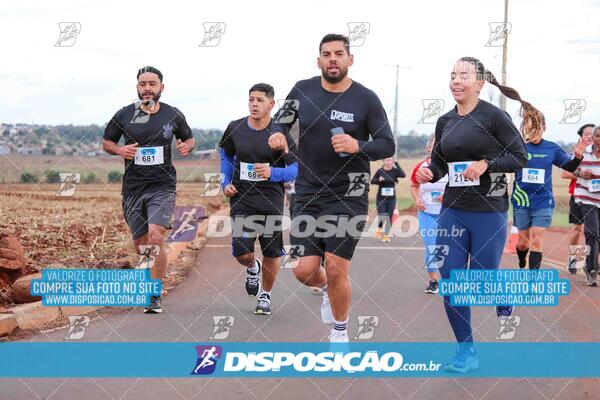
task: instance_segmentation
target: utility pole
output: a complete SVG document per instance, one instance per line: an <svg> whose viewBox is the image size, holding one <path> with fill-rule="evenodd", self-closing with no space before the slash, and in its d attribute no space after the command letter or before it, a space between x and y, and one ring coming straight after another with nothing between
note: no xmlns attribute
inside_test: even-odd
<svg viewBox="0 0 600 400"><path fill-rule="evenodd" d="M393 127L393 133L394 137L397 137L397 125L398 103L398 95L399 69L399 65L397 64L395 65L396 69L396 75L395 96L394 106Z"/></svg>
<svg viewBox="0 0 600 400"><path fill-rule="evenodd" d="M392 65L396 68L396 76L395 93L393 124L392 128L394 137L397 137L398 133L397 127L398 105L398 99L399 77L399 69L402 68L410 69L413 67L407 66L401 66L397 64Z"/></svg>
<svg viewBox="0 0 600 400"><path fill-rule="evenodd" d="M503 0L505 1L504 14L504 37L503 48L502 69L502 73L501 84L506 86L506 76L507 56L507 52L508 36L507 32L508 16L508 0ZM500 108L506 111L506 98L502 93L500 96Z"/></svg>

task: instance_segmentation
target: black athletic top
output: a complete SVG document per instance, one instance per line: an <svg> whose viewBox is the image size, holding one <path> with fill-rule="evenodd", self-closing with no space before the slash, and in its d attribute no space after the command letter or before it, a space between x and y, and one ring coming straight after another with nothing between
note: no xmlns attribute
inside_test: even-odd
<svg viewBox="0 0 600 400"><path fill-rule="evenodd" d="M249 126L247 117L230 122L224 133L219 145L230 159L235 157L233 170L232 183L238 191L230 200L232 215L249 213L266 214L281 214L283 210L284 192L283 181L263 180L254 180L257 176L248 176L248 168L253 168L254 163L267 163L273 168L283 168L296 162L293 156L296 144L288 138L290 145L290 153L285 154L281 151L273 151L268 144L268 139L273 132L272 127L272 122L265 128L261 130L256 130ZM242 164L246 169L241 169ZM274 172L270 178L274 178Z"/></svg>
<svg viewBox="0 0 600 400"><path fill-rule="evenodd" d="M508 209L507 187L505 173L514 172L526 166L527 162L527 154L523 139L507 113L495 106L480 99L475 109L465 116L459 116L456 107L438 119L435 131L435 143L429 167L434 174L431 182L435 182L448 173L449 182L444 193L442 206L468 211L489 212L493 211L504 212ZM480 184L476 186L451 186L461 182L461 174L452 175L453 171L464 170L466 164L461 161L478 161L484 159L489 163L488 168L480 178ZM456 163L451 170L448 163Z"/></svg>
<svg viewBox="0 0 600 400"><path fill-rule="evenodd" d="M176 108L161 102L159 111L154 114L148 114L131 104L119 110L107 124L103 138L118 143L122 135L125 140L125 145L138 143L139 149L135 159L129 160L124 160L125 168L122 189L123 195L133 195L163 191L176 191L176 172L171 160L171 144L174 136L184 141L193 137L192 130L188 125L183 114Z"/></svg>
<svg viewBox="0 0 600 400"><path fill-rule="evenodd" d="M371 184L379 185L377 196L378 198L383 197L396 197L395 186L398 181L398 178L404 178L406 174L396 162L394 166L391 170L386 171L383 167L378 169L371 180ZM378 180L381 177L383 177L383 181ZM385 191L384 189L382 194L382 188L387 188ZM389 191L389 188L393 188L394 190Z"/></svg>
<svg viewBox="0 0 600 400"><path fill-rule="evenodd" d="M349 190L351 182L355 182L356 174L370 174L369 161L386 158L395 154L395 144L391 129L384 108L376 94L354 80L346 91L339 93L326 91L321 84L321 76L311 78L297 82L288 95L284 104L274 118L282 132L287 132L295 122L299 120L299 137L296 155L298 163L298 176L295 183L297 195L304 195L317 193L343 195ZM348 134L358 140L360 152L344 157L335 152L331 143L332 128L343 128L344 133ZM360 179L368 185L368 179Z"/></svg>

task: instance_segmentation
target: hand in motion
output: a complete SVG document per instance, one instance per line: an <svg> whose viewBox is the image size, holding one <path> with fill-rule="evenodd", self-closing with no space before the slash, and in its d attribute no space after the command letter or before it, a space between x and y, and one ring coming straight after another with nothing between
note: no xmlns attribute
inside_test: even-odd
<svg viewBox="0 0 600 400"><path fill-rule="evenodd" d="M227 197L233 197L237 192L237 190L233 184L228 184L224 189L224 195Z"/></svg>
<svg viewBox="0 0 600 400"><path fill-rule="evenodd" d="M272 150L276 150L282 151L287 154L289 151L287 140L284 134L280 132L276 132L269 137L268 142L268 143Z"/></svg>
<svg viewBox="0 0 600 400"><path fill-rule="evenodd" d="M422 167L417 170L416 177L416 179L419 184L421 184L429 182L433 179L433 174L431 170L426 167Z"/></svg>
<svg viewBox="0 0 600 400"><path fill-rule="evenodd" d="M118 153L118 155L125 159L130 160L134 158L136 154L138 149L138 144L136 143L132 143L134 144L125 145L119 148Z"/></svg>
<svg viewBox="0 0 600 400"><path fill-rule="evenodd" d="M464 175L465 178L471 181L474 181L480 178L481 175L486 171L488 167L488 163L484 160L480 160L472 164L465 170Z"/></svg>
<svg viewBox="0 0 600 400"><path fill-rule="evenodd" d="M265 179L269 179L271 175L271 169L269 165L267 164L262 164L259 163L255 164L254 169L257 174L259 178Z"/></svg>

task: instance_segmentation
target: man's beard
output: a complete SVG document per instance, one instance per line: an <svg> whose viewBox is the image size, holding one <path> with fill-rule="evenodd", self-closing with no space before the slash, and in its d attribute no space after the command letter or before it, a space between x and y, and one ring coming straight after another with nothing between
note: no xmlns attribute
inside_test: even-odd
<svg viewBox="0 0 600 400"><path fill-rule="evenodd" d="M157 104L161 96L161 92L159 92L151 99L154 103L154 104L151 105ZM138 97L142 102L142 104L145 104L150 101L149 99L144 99L142 93L141 95L138 91Z"/></svg>
<svg viewBox="0 0 600 400"><path fill-rule="evenodd" d="M323 69L322 70L322 75L325 80L329 83L334 84L341 82L347 75L348 71L348 68L343 68L338 66L339 70L339 72L337 76L333 76L329 75L327 71L327 67Z"/></svg>

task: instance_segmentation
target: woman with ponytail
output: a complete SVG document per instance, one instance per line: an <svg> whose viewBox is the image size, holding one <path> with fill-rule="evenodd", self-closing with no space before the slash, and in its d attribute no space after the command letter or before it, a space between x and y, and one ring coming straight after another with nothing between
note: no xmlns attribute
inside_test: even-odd
<svg viewBox="0 0 600 400"><path fill-rule="evenodd" d="M522 99L516 90L498 83L493 74L485 68L479 60L471 57L463 57L456 62L451 73L449 87L457 105L438 119L435 131L435 142L429 165L416 171L418 183L435 182L447 174L449 181L442 200L442 209L439 216L436 244L444 258L439 264L441 279L449 279L453 269L498 269L506 239L508 219L507 212L509 206L505 173L520 171L527 163L527 154L522 137L506 112L478 98L485 81L496 86L506 96L521 103L523 117L530 121L531 129L538 129L542 122L532 105ZM449 296L444 296L445 310L458 344L457 354L446 366L447 371L463 372L478 368L479 362L473 345L470 306L451 306ZM502 305L495 307L499 318L506 318L512 314L512 305ZM460 232L458 236L443 233Z"/></svg>
<svg viewBox="0 0 600 400"><path fill-rule="evenodd" d="M587 145L592 142L581 140L574 148L575 157L571 158L566 152L555 143L542 138L546 128L544 115L533 107L530 112L524 115L521 125L521 131L525 142L528 155L528 163L524 169L516 171L512 197L513 213L513 223L519 231L518 242L516 248L519 261L519 268L524 268L527 264L527 255L529 251L529 269L539 269L541 265L543 235L545 231L551 224L554 205L555 207L552 188L552 169L553 165L569 172L574 172L580 164ZM539 125L533 130L533 119Z"/></svg>

